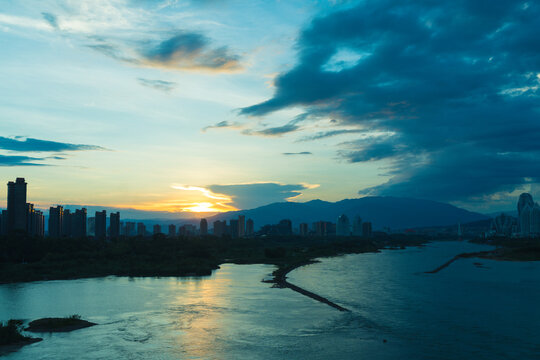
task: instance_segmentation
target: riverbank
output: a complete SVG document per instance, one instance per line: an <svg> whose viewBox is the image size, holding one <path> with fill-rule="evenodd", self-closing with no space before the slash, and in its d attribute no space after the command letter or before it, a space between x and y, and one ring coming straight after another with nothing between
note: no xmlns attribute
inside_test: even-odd
<svg viewBox="0 0 540 360"><path fill-rule="evenodd" d="M285 274L295 267L318 258L352 253L373 252L389 246L422 245L431 239L425 237L396 235L388 235L371 239L350 237L336 238L272 237L248 239L217 238L212 236L189 238L169 238L162 236L157 236L152 239L138 238L126 238L111 242L102 242L86 239L60 239L0 238L0 283L9 283L48 280L59 280L109 276L110 275L135 277L186 276L208 276L223 263L246 264L268 264L277 266L276 275Z"/></svg>

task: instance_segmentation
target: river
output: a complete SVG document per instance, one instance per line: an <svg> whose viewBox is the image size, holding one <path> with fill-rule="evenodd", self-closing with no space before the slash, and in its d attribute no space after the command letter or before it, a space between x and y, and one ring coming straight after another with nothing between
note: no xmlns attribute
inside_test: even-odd
<svg viewBox="0 0 540 360"><path fill-rule="evenodd" d="M351 310L341 312L290 290L273 288L260 280L273 271L273 266L224 264L210 276L189 278L139 278L113 277L0 285L0 321L15 318L28 320L77 314L100 325L68 333L42 334L44 340L7 355L7 359L351 359L538 359L540 352L540 262L506 262L478 259L460 259L436 274L425 274L459 253L485 250L489 247L461 242L435 242L426 246L322 259L319 263L296 269L289 274L289 281Z"/></svg>

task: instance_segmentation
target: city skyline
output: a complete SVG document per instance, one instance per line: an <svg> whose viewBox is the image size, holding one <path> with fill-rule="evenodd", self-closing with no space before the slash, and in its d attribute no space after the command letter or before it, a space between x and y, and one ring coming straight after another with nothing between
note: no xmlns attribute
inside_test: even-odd
<svg viewBox="0 0 540 360"><path fill-rule="evenodd" d="M513 198L526 191L539 198L537 157L540 153L537 100L540 76L534 44L540 8L536 2L499 1L487 11L486 5L467 6L466 2L432 4L377 1L200 2L104 0L100 1L8 2L0 9L0 40L6 55L0 61L3 82L0 86L0 165L6 178L24 177L33 181L30 190L37 207L46 208L57 203L89 205L171 212L215 212L252 208L278 201L338 200L372 195L407 196L446 202L474 211L489 213L513 208ZM457 22L447 22L442 14L462 14ZM337 23L347 27L347 33L335 31Z"/></svg>

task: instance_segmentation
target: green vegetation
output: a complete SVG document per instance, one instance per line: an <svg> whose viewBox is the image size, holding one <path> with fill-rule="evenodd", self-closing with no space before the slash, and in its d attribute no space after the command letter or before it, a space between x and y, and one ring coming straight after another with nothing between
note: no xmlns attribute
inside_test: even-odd
<svg viewBox="0 0 540 360"><path fill-rule="evenodd" d="M20 345L20 346L36 342L42 340L38 338L27 337L21 334L22 327L23 323L21 320L10 320L5 324L0 322L0 346L16 345Z"/></svg>
<svg viewBox="0 0 540 360"><path fill-rule="evenodd" d="M0 237L0 283L23 282L28 281L110 276L194 276L209 275L223 263L252 264L273 264L278 266L278 273L286 273L286 269L311 261L316 258L371 251L390 246L397 247L423 244L431 239L416 235L379 235L371 239L347 237L317 238L306 238L297 236L244 239L219 238L211 236L185 238L181 237L171 238L160 235L152 238L132 237L109 242L90 239L69 239L35 238L20 234L15 236Z"/></svg>
<svg viewBox="0 0 540 360"><path fill-rule="evenodd" d="M511 261L540 261L540 239L536 238L521 238L499 237L492 237L487 239L477 238L472 240L472 242L497 246L495 250L477 253L474 253L476 257L498 260Z"/></svg>
<svg viewBox="0 0 540 360"><path fill-rule="evenodd" d="M44 318L36 320L30 322L28 328L24 329L27 331L36 332L64 332L71 331L79 329L96 325L95 323L89 322L85 320L82 320L80 315L70 315L72 316L61 318Z"/></svg>

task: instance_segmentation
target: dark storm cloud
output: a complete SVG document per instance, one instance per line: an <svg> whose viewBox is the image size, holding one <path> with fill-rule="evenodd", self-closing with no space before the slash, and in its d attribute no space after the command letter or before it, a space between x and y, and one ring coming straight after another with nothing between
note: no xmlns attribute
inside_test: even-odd
<svg viewBox="0 0 540 360"><path fill-rule="evenodd" d="M232 197L234 206L240 209L249 209L275 202L282 202L289 198L297 196L301 194L303 190L307 189L306 185L298 184L284 184L269 182L265 183L236 184L230 185L211 185L206 188L210 189L213 193L225 194Z"/></svg>
<svg viewBox="0 0 540 360"><path fill-rule="evenodd" d="M9 138L0 136L0 149L21 152L51 152L72 151L95 150L106 150L100 146L91 145L73 144L43 140L31 138L19 139L21 138Z"/></svg>
<svg viewBox="0 0 540 360"><path fill-rule="evenodd" d="M240 110L243 115L260 116L289 107L305 106L310 113L335 119L338 126L357 126L375 132L391 133L396 135L362 138L357 142L344 145L338 154L353 163L387 159L394 175L388 183L363 191L372 194L410 195L416 192L419 197L454 200L512 190L526 183L540 181L540 170L536 162L540 155L540 43L537 38L540 28L540 3L536 1L501 1L460 0L449 2L422 0L378 0L362 2L359 6L314 19L298 38L298 65L275 78L276 92L270 100ZM338 130L313 135L311 140L339 134ZM329 70L329 63L340 65Z"/></svg>
<svg viewBox="0 0 540 360"><path fill-rule="evenodd" d="M169 92L175 88L177 84L174 82L159 80L152 79L138 78L139 83L144 86L148 87L153 88L160 91Z"/></svg>

